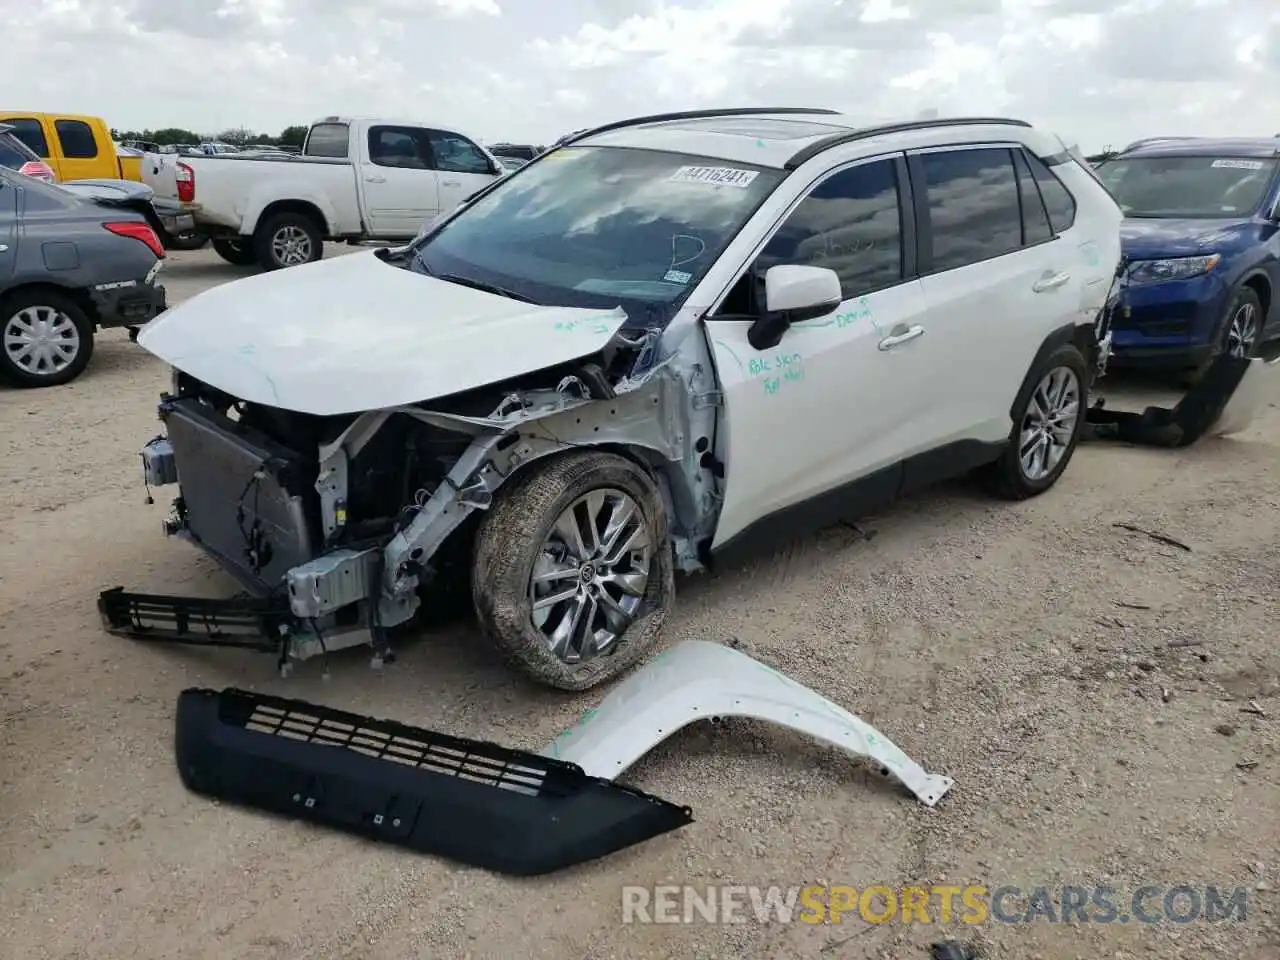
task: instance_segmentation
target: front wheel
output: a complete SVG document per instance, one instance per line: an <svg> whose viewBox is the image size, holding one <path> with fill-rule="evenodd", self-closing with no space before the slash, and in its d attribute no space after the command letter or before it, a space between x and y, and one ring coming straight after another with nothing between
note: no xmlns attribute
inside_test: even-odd
<svg viewBox="0 0 1280 960"><path fill-rule="evenodd" d="M472 590L476 613L486 634L513 667L543 685L565 690L584 690L620 675L637 662L656 641L674 596L674 570L665 505L654 481L637 463L607 452L574 452L558 456L531 468L500 493L478 529L472 568Z"/></svg>
<svg viewBox="0 0 1280 960"><path fill-rule="evenodd" d="M1009 441L1001 457L986 470L985 480L992 493L1004 499L1021 500L1043 493L1054 485L1066 469L1076 449L1086 416L1087 402L1088 366L1080 350L1072 344L1064 344L1053 351L1031 371L1015 404L1014 422Z"/></svg>

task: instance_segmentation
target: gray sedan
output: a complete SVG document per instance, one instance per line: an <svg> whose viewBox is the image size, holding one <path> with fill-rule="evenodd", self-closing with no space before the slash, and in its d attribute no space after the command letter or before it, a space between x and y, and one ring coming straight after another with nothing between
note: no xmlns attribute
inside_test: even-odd
<svg viewBox="0 0 1280 960"><path fill-rule="evenodd" d="M165 253L158 236L142 215L108 200L87 198L0 167L0 379L18 387L41 387L66 383L79 376L91 359L96 329L111 327L139 328L165 308L164 288L155 282Z"/></svg>

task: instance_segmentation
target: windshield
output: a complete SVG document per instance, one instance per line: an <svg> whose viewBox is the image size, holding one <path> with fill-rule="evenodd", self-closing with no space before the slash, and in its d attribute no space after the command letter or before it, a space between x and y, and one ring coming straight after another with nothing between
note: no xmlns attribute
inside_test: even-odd
<svg viewBox="0 0 1280 960"><path fill-rule="evenodd" d="M1262 203L1277 163L1268 159L1176 156L1109 160L1096 165L1096 172L1115 197L1126 217L1143 218L1222 218L1253 215Z"/></svg>
<svg viewBox="0 0 1280 960"><path fill-rule="evenodd" d="M741 163L631 148L573 147L557 149L517 172L459 214L417 248L410 267L425 273L489 285L540 304L598 308L622 306L633 320L643 317L647 324L663 324L785 174Z"/></svg>

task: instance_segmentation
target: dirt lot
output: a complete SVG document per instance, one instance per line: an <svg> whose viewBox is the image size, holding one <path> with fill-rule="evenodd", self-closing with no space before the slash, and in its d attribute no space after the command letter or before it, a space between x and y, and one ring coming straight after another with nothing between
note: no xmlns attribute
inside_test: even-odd
<svg viewBox="0 0 1280 960"><path fill-rule="evenodd" d="M927 958L929 944L945 935L978 940L984 956L1017 958L1280 957L1280 655L1275 624L1280 620L1280 413L1273 403L1246 435L1177 452L1084 448L1056 491L1024 505L993 504L959 483L864 522L872 539L843 528L793 546L751 568L684 583L669 638L738 639L746 650L871 720L925 766L958 779L953 795L932 811L838 755L779 731L740 722L684 731L628 775L639 787L693 807L698 822L679 832L560 876L517 882L213 803L185 793L172 767L172 706L184 686L248 686L537 750L601 696L538 692L503 670L468 628L421 639L380 675L359 654L335 657L331 683L310 663L282 682L267 659L243 653L159 650L103 635L93 605L98 590L118 584L165 592L232 590L208 562L160 533L167 498L146 506L136 449L158 431L153 403L167 382L164 368L119 333L104 335L90 371L72 386L37 392L0 391L0 742L0 915L7 957L464 958L748 957ZM885 923L623 926L622 884L965 884L1116 887L1121 905L1141 885L1248 888L1245 923L931 926ZM174 255L166 279L174 301L237 275L208 252ZM1127 521L1186 541L1188 552L1112 526Z"/></svg>

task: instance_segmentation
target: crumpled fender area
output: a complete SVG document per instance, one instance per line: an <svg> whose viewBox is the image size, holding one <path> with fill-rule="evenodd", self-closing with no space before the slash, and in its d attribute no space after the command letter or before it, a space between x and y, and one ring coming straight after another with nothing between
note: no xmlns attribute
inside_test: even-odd
<svg viewBox="0 0 1280 960"><path fill-rule="evenodd" d="M265 696L234 689L219 691L191 688L179 695L174 746L180 775L187 788L204 795L291 816L475 866L513 875L539 875L606 855L692 823L691 810L591 775L569 762L340 711L302 701Z"/></svg>
<svg viewBox="0 0 1280 960"><path fill-rule="evenodd" d="M928 773L880 732L843 708L773 669L728 646L702 641L687 641L661 653L614 688L600 705L544 749L543 755L573 763L596 777L612 778L618 776L658 744L692 722L718 717L740 717L767 721L810 736L849 753L874 760L884 774L898 778L925 806L933 807L954 785L952 778Z"/></svg>
<svg viewBox="0 0 1280 960"><path fill-rule="evenodd" d="M1115 441L1137 445L1173 448L1190 446L1205 436L1225 436L1243 431L1251 424L1264 401L1264 387L1280 364L1280 359L1238 358L1223 354L1217 358L1174 407L1149 406L1141 412L1113 411L1100 404L1088 410L1082 439Z"/></svg>

